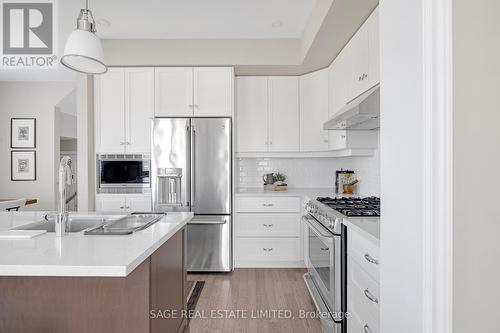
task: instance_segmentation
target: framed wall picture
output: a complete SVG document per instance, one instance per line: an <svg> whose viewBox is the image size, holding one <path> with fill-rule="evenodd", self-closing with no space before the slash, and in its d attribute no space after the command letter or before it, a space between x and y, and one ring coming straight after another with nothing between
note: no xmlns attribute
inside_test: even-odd
<svg viewBox="0 0 500 333"><path fill-rule="evenodd" d="M36 181L36 151L28 150L22 151L11 151L11 181Z"/></svg>
<svg viewBox="0 0 500 333"><path fill-rule="evenodd" d="M11 148L36 148L36 118L11 118Z"/></svg>

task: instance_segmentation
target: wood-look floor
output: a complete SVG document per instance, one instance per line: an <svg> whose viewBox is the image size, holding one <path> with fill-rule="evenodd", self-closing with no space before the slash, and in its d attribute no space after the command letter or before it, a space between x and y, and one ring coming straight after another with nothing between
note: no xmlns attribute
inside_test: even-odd
<svg viewBox="0 0 500 333"><path fill-rule="evenodd" d="M264 332L274 333L285 332L321 332L321 327L318 319L299 319L299 310L316 311L302 277L305 272L305 269L237 269L230 273L202 274L188 274L188 281L204 280L206 283L196 307L196 316L209 318L192 318L187 331L191 333L205 332ZM271 312L267 312L272 318L254 318L267 310L290 310L286 313L282 312L286 317L289 313L296 318L284 319L278 318L278 313L274 317ZM212 318L211 310L220 310L217 315L223 315L223 318ZM241 318L225 318L227 316L238 316Z"/></svg>

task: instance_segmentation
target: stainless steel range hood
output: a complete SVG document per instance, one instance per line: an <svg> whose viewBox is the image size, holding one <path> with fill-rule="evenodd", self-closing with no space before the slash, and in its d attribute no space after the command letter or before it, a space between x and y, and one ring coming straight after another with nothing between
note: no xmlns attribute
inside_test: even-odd
<svg viewBox="0 0 500 333"><path fill-rule="evenodd" d="M323 129L328 130L372 130L380 128L380 86L378 84L348 103L337 112L331 119L324 123Z"/></svg>

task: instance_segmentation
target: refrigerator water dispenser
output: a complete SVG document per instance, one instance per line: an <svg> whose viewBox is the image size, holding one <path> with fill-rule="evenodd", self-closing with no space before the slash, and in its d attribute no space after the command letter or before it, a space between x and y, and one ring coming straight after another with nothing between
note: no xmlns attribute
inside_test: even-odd
<svg viewBox="0 0 500 333"><path fill-rule="evenodd" d="M158 172L157 175L158 179L157 196L158 200L158 204L168 206L181 206L182 204L181 188L182 182L182 168L158 168Z"/></svg>

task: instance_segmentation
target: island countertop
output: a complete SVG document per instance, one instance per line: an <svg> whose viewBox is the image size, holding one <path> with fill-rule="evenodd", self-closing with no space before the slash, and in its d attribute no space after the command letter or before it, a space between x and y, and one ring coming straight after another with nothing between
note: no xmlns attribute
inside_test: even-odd
<svg viewBox="0 0 500 333"><path fill-rule="evenodd" d="M0 239L0 276L54 276L95 277L126 277L163 244L186 225L193 217L193 213L169 213L159 221L146 229L127 235L120 236L84 235L83 232L71 233L64 237L59 238L55 237L55 233L48 233L29 239L18 239L12 240ZM41 220L45 212L0 212L0 231Z"/></svg>

